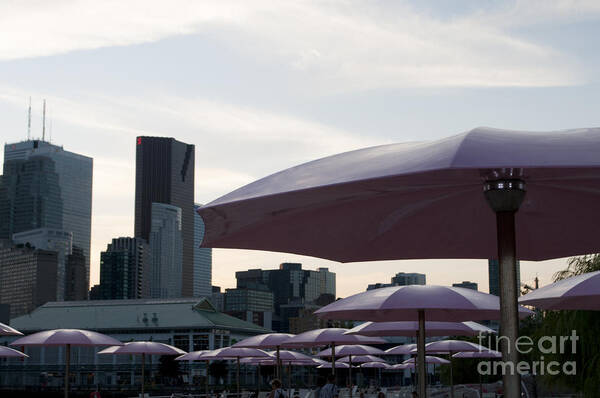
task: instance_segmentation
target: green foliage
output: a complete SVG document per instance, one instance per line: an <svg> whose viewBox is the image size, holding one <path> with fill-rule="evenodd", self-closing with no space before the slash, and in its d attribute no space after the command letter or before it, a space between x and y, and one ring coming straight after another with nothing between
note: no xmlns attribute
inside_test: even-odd
<svg viewBox="0 0 600 398"><path fill-rule="evenodd" d="M564 352L548 354L541 353L536 345L530 354L521 356L523 360L532 361L539 361L543 359L545 363L556 361L561 364L571 361L577 363L576 375L565 375L562 371L557 375L539 375L539 379L546 385L572 388L583 393L585 397L600 397L600 348L598 336L598 330L600 330L600 312L594 311L548 311L540 313L533 319L525 323L521 329L521 335L530 336L536 344L544 336L557 336L558 343L561 336L570 336L573 330L578 334L579 340L576 345L576 351L572 352L571 341L567 343ZM553 279L556 281L581 274L600 270L600 254L570 258L568 268L555 274Z"/></svg>

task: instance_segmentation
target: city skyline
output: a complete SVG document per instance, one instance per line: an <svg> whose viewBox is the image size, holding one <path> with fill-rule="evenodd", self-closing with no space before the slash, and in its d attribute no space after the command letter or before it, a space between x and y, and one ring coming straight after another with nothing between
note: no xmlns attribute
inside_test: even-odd
<svg viewBox="0 0 600 398"><path fill-rule="evenodd" d="M569 8L561 2L463 2L449 6L428 2L390 2L281 5L260 1L250 7L242 3L195 5L181 0L167 6L152 1L122 6L115 13L110 5L98 4L91 19L82 1L55 6L41 4L33 11L24 6L1 6L7 40L0 43L0 117L3 121L3 142L18 142L27 138L27 97L33 98L32 136L40 136L42 98L48 99L48 138L69 150L94 158L94 176L91 256L91 284L98 283L99 255L114 236L134 236L135 137L142 135L171 137L196 145L195 202L206 203L255 179L322 156L370 145L441 138L482 125L527 130L547 130L600 125L598 117L600 56L592 50L600 39L600 8L596 2L576 1ZM236 271L252 268L273 268L282 262L301 262L311 269L323 266L338 274L338 296L364 291L366 284L386 281L398 271L427 273L428 284L450 284L464 280L477 282L481 291L487 291L487 260L419 260L382 262L375 264L341 264L295 255L214 249L213 284L233 288ZM549 283L554 272L565 267L565 258L541 263L521 262L521 280L529 285L537 274L542 285ZM151 15L151 24L138 13L141 6ZM297 14L306 16L300 24Z"/></svg>

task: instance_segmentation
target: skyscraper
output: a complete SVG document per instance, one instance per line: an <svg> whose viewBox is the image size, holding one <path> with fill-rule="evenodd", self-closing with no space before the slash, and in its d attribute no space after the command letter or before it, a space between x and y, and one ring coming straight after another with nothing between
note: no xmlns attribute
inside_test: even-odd
<svg viewBox="0 0 600 398"><path fill-rule="evenodd" d="M149 245L141 238L122 237L113 239L111 243L107 245L107 250L101 253L101 261L99 294L102 299L131 299L150 298L151 261Z"/></svg>
<svg viewBox="0 0 600 398"><path fill-rule="evenodd" d="M12 239L12 234L39 228L48 228L72 233L73 245L82 249L86 264L85 290L88 291L90 254L93 158L67 151L61 147L42 140L29 140L4 146L4 170L0 186L0 239Z"/></svg>
<svg viewBox="0 0 600 398"><path fill-rule="evenodd" d="M489 293L493 295L500 296L499 277L499 264L497 259L489 259L488 262L489 286ZM521 279L520 278L520 261L517 260L516 264L517 282L517 291L519 292L521 291L520 286Z"/></svg>
<svg viewBox="0 0 600 398"><path fill-rule="evenodd" d="M474 282L468 281L463 281L460 283L453 283L452 286L454 287L465 288L478 291L478 284Z"/></svg>
<svg viewBox="0 0 600 398"><path fill-rule="evenodd" d="M194 207L194 270L193 277L194 275L193 297L211 297L212 291L212 249L200 247L205 231L205 227L203 219L200 217L196 211L200 207L197 203Z"/></svg>
<svg viewBox="0 0 600 398"><path fill-rule="evenodd" d="M173 138L161 137L137 137L136 158L135 224L135 236L140 237L149 242L152 225L152 203L160 203L172 205L180 209L181 213L182 248L181 296L190 297L194 295L194 249L194 172L195 146L177 141Z"/></svg>
<svg viewBox="0 0 600 398"><path fill-rule="evenodd" d="M182 229L182 210L178 207L161 203L152 203L151 212L152 227L150 233L151 265L151 298L173 298L182 297L182 279L183 269L182 265L183 259L182 246L183 248Z"/></svg>

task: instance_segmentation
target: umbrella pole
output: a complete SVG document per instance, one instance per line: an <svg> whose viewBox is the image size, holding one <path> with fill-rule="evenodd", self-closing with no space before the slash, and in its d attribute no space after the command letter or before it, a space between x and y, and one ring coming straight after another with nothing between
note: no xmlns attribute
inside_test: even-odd
<svg viewBox="0 0 600 398"><path fill-rule="evenodd" d="M236 357L237 365L237 370L236 374L237 378L237 398L239 398L241 397L240 392L240 358L238 357Z"/></svg>
<svg viewBox="0 0 600 398"><path fill-rule="evenodd" d="M352 398L352 388L353 384L352 375L352 355L349 355L349 379L350 389L349 394L350 398Z"/></svg>
<svg viewBox="0 0 600 398"><path fill-rule="evenodd" d="M452 352L449 353L450 367L450 379L451 389L451 393L450 397L453 398L454 398L454 392L453 373L453 369Z"/></svg>
<svg viewBox="0 0 600 398"><path fill-rule="evenodd" d="M501 339L501 346L502 358L505 363L512 363L513 373L503 374L503 390L506 398L519 398L521 394L520 376L514 369L518 363L518 354L515 344L518 337L519 328L518 307L518 291L516 271L516 265L517 259L516 246L515 216L525 196L525 182L517 179L506 179L508 180L489 181L484 184L484 194L489 205L496 214L498 260L499 265L500 309L501 315L500 334L509 340Z"/></svg>
<svg viewBox="0 0 600 398"><path fill-rule="evenodd" d="M206 364L206 379L205 384L206 394L206 398L208 398L209 394L209 362L207 359Z"/></svg>
<svg viewBox="0 0 600 398"><path fill-rule="evenodd" d="M479 373L479 381L480 393L480 397L483 397L483 390L482 381L482 377L481 373L477 372Z"/></svg>
<svg viewBox="0 0 600 398"><path fill-rule="evenodd" d="M335 377L335 344L336 343L332 342L332 360L331 358L332 366L332 373Z"/></svg>
<svg viewBox="0 0 600 398"><path fill-rule="evenodd" d="M260 363L259 361L257 368L257 397L260 395L261 379Z"/></svg>
<svg viewBox="0 0 600 398"><path fill-rule="evenodd" d="M417 357L418 379L418 393L420 398L426 398L427 394L426 383L426 374L425 351L425 314L423 309L418 310L418 316L419 328L417 348Z"/></svg>
<svg viewBox="0 0 600 398"><path fill-rule="evenodd" d="M141 394L142 398L144 398L144 384L145 374L145 353L142 353L142 358L141 356L142 361L141 366Z"/></svg>
<svg viewBox="0 0 600 398"><path fill-rule="evenodd" d="M69 378L70 358L71 346L70 344L66 344L65 355L65 389L64 394L65 398L68 398L69 394Z"/></svg>
<svg viewBox="0 0 600 398"><path fill-rule="evenodd" d="M277 346L276 349L276 362L277 360L276 369L276 377L277 379L281 379L281 370L280 351L280 346Z"/></svg>
<svg viewBox="0 0 600 398"><path fill-rule="evenodd" d="M292 376L291 369L291 362L292 361L288 362L288 398L292 398L291 395L291 386L292 382L291 380Z"/></svg>

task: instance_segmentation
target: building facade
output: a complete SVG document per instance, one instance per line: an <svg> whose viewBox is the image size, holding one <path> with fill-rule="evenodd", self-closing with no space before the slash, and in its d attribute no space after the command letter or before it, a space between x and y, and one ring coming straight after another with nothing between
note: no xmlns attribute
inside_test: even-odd
<svg viewBox="0 0 600 398"><path fill-rule="evenodd" d="M86 262L85 291L89 289L89 272L91 229L93 164L92 158L65 150L61 147L42 140L28 140L22 142L4 145L4 173L1 184L6 186L0 189L0 224L7 225L0 232L0 239L11 239L12 234L38 228L49 228L72 233L72 244L82 249Z"/></svg>
<svg viewBox="0 0 600 398"><path fill-rule="evenodd" d="M263 328L216 311L206 299L162 299L158 300L122 300L67 302L48 303L34 311L29 315L13 319L10 325L28 334L50 329L71 328L90 330L109 335L121 341L154 341L173 345L186 351L210 350L228 346L248 337L269 332ZM73 376L72 386L80 390L88 389L92 392L97 386L103 391L113 387L122 394L121 390L129 386L134 392L139 389L140 356L96 355L103 347L72 347L71 371ZM0 361L0 396L3 388L10 389L16 387L20 389L28 387L39 389L42 382L49 387L61 387L65 359L63 347L28 347L24 349L30 357L22 361ZM152 377L160 372L160 357L148 356L146 366L146 375L149 385L161 381ZM200 362L181 363L188 368L186 373L195 378L203 378L206 374L206 365ZM6 344L18 337L1 336L0 344ZM204 381L198 381L199 388L204 389ZM217 379L211 378L211 384L217 384ZM236 374L233 365L229 373Z"/></svg>
<svg viewBox="0 0 600 398"><path fill-rule="evenodd" d="M88 293L86 287L86 260L82 249L74 246L71 254L67 256L65 284L65 301L77 301L86 300L88 297Z"/></svg>
<svg viewBox="0 0 600 398"><path fill-rule="evenodd" d="M320 268L316 270L303 270L300 263L281 263L279 269L273 270L252 269L247 271L236 272L237 288L242 289L267 290L273 293L275 315L273 324L273 328L281 332L287 332L289 328L289 318L297 316L299 310L305 306L313 303L323 295L336 296L336 284L335 273L329 272L328 268Z"/></svg>
<svg viewBox="0 0 600 398"><path fill-rule="evenodd" d="M418 273L408 273L400 272L391 278L391 283L383 283L369 284L366 291L387 287L397 286L418 285L426 285L426 275Z"/></svg>
<svg viewBox="0 0 600 398"><path fill-rule="evenodd" d="M0 303L9 305L10 318L30 313L36 308L50 301L55 301L57 296L57 283L48 283L48 281L57 281L58 257L57 252L28 247L24 245L6 245L0 249Z"/></svg>
<svg viewBox="0 0 600 398"><path fill-rule="evenodd" d="M136 138L136 178L135 201L135 236L150 241L150 235L153 227L152 214L153 203L159 203L171 205L180 209L181 213L182 257L181 272L181 295L185 297L192 297L194 293L194 209L194 178L195 146L178 141L173 138L161 137L144 137Z"/></svg>
<svg viewBox="0 0 600 398"><path fill-rule="evenodd" d="M150 294L152 298L175 298L183 296L182 284L183 264L182 212L181 209L175 206L159 203L152 203L152 228L150 233L151 267Z"/></svg>
<svg viewBox="0 0 600 398"><path fill-rule="evenodd" d="M200 247L205 233L205 225L203 220L197 212L197 209L201 206L198 204L194 204L194 243L193 247L194 253L193 258L194 264L193 279L194 277L193 290L193 297L210 297L212 293L212 249Z"/></svg>
<svg viewBox="0 0 600 398"><path fill-rule="evenodd" d="M274 306L273 293L267 290L259 290L251 289L237 288L235 289L226 289L225 293L223 297L224 303L224 312L235 317L258 325L268 329L272 329L272 321L274 310Z"/></svg>
<svg viewBox="0 0 600 398"><path fill-rule="evenodd" d="M101 253L100 283L98 299L110 300L113 299L129 299L150 298L151 258L149 245L141 238L122 237L113 239L111 243L107 245L107 250Z"/></svg>

